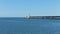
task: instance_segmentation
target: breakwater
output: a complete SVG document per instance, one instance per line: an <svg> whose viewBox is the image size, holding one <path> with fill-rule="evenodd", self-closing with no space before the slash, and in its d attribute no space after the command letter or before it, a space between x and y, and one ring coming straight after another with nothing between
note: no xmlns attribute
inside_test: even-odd
<svg viewBox="0 0 60 34"><path fill-rule="evenodd" d="M60 16L30 16L27 18L32 19L51 19L60 20Z"/></svg>

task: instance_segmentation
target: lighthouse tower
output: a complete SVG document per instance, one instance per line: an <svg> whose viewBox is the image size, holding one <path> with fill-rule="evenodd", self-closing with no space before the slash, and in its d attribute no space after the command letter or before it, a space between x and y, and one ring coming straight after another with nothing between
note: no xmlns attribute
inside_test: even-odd
<svg viewBox="0 0 60 34"><path fill-rule="evenodd" d="M30 13L28 16L25 17L28 19L30 18Z"/></svg>

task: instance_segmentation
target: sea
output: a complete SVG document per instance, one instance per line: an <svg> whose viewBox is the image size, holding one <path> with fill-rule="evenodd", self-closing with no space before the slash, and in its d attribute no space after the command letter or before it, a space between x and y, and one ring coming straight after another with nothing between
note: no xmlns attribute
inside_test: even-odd
<svg viewBox="0 0 60 34"><path fill-rule="evenodd" d="M55 20L43 19L29 19L17 17L2 17L4 18L0 18L0 34L60 34L60 20Z"/></svg>

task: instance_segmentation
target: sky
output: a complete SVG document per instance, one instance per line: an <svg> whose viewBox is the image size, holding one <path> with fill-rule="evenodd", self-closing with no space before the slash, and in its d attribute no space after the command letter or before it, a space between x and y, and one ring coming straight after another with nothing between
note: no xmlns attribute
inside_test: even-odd
<svg viewBox="0 0 60 34"><path fill-rule="evenodd" d="M60 0L0 0L0 17L21 17L28 16L30 14L32 16L60 16Z"/></svg>

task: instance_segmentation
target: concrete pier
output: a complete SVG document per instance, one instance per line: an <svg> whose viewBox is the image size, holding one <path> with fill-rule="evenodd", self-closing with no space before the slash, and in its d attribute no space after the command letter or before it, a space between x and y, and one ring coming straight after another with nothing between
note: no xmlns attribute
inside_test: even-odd
<svg viewBox="0 0 60 34"><path fill-rule="evenodd" d="M60 20L60 16L29 16L29 19L51 19Z"/></svg>

